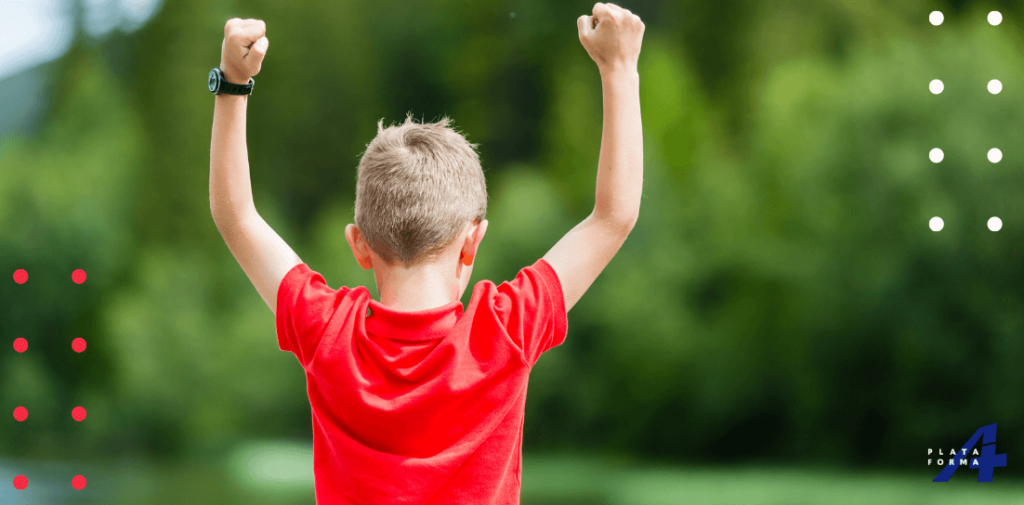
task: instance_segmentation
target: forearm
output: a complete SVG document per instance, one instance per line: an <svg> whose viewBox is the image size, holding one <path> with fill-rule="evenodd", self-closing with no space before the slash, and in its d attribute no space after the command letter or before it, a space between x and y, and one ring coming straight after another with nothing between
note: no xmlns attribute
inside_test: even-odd
<svg viewBox="0 0 1024 505"><path fill-rule="evenodd" d="M301 262L297 255L257 213L253 202L246 144L246 116L247 96L217 95L215 107L211 151L210 186L211 210L218 229L232 253L271 310L276 309L276 291L282 279L291 267Z"/></svg>
<svg viewBox="0 0 1024 505"><path fill-rule="evenodd" d="M639 91L639 76L635 69L601 72L604 111L602 141L597 176L594 219L608 222L630 229L638 217L642 192L643 178L643 141Z"/></svg>
<svg viewBox="0 0 1024 505"><path fill-rule="evenodd" d="M224 95L216 95L211 146L210 185L210 203L213 216L219 227L227 223L236 222L254 214L255 210L251 187L246 138L246 112L248 96Z"/></svg>
<svg viewBox="0 0 1024 505"><path fill-rule="evenodd" d="M271 310L276 310L277 291L283 278L291 268L300 263L301 259L293 251L256 211L253 200L246 142L246 118L248 95L219 94L215 99L211 146L210 185L210 202L213 218L225 242L238 262ZM228 82L243 83L258 74L268 47L265 22L258 20L242 20L234 17L226 23L220 68Z"/></svg>

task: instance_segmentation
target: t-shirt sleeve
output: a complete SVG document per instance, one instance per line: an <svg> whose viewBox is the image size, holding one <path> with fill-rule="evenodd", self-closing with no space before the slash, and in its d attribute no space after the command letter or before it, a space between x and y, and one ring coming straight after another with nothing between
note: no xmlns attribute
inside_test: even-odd
<svg viewBox="0 0 1024 505"><path fill-rule="evenodd" d="M282 280L277 293L276 328L280 350L293 352L304 368L311 362L322 339L329 322L334 315L340 302L348 290L347 288L335 290L328 287L323 277L305 264L298 264L291 269Z"/></svg>
<svg viewBox="0 0 1024 505"><path fill-rule="evenodd" d="M501 315L509 335L523 353L525 360L530 366L534 365L542 353L564 342L567 330L567 318L561 284L555 271L545 260L540 259L532 265L521 270L514 280L503 283L497 287L497 294L493 302L496 310Z"/></svg>

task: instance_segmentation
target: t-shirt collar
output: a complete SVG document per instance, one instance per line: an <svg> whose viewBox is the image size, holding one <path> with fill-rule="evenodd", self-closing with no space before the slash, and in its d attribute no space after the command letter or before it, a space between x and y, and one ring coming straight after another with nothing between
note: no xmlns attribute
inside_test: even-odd
<svg viewBox="0 0 1024 505"><path fill-rule="evenodd" d="M462 302L457 300L435 308L416 311L401 311L395 310L371 298L369 302L369 312L366 318L365 325L366 332L376 336L402 340L427 340L443 338L447 335L464 311Z"/></svg>

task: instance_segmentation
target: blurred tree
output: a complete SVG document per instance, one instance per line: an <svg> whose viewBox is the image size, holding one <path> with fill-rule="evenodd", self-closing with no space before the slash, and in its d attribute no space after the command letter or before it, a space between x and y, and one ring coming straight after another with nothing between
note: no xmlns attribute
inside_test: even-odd
<svg viewBox="0 0 1024 505"><path fill-rule="evenodd" d="M961 2L709 2L686 0L627 4L648 23L640 67L645 133L645 195L641 219L623 250L571 314L569 339L537 364L530 390L525 448L608 450L669 459L756 459L899 466L915 470L926 447L960 443L979 426L997 421L1007 434L1024 429L1022 249L1024 241L1021 158L1013 149L1023 114L1021 32L1011 21L993 29L984 19L991 6ZM99 42L81 39L63 61L47 124L36 138L5 137L0 145L1 264L30 270L30 284L4 286L3 334L32 337L32 353L0 357L0 396L6 404L40 397L40 413L55 413L78 399L102 411L81 445L112 453L214 454L244 438L311 435L301 368L276 346L272 318L221 240L208 212L208 149L213 100L203 86L207 70L217 64L223 24L231 16L267 18L271 48L249 107L249 141L254 190L261 214L331 286L373 283L351 258L342 232L352 215L354 169L380 118L388 125L411 111L427 122L447 114L480 150L489 182L491 227L478 259L477 278L506 279L537 258L590 209L601 134L601 83L596 69L578 42L573 20L592 3L538 1L436 2L430 10L391 0L302 3L171 1L144 30ZM71 422L42 421L0 441L0 451L53 456ZM46 276L82 267L90 280L71 296L67 279ZM68 355L66 341L81 335L91 339L87 360ZM1000 451L1024 452L1024 441L1001 437ZM949 12L941 28L925 22L934 8ZM928 94L927 82L938 77L947 84L942 95ZM989 216L1001 216L1005 228L996 234L984 227ZM931 216L942 216L947 227L937 234L926 227ZM1006 158L991 165L984 152L998 145ZM999 96L984 89L992 77L1006 84ZM933 147L946 151L942 164L927 161ZM995 3L1010 16L1019 6Z"/></svg>

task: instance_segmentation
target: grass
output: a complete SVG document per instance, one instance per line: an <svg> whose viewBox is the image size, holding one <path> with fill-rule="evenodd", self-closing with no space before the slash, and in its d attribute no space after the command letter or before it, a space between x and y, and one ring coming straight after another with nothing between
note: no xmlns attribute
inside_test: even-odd
<svg viewBox="0 0 1024 505"><path fill-rule="evenodd" d="M667 466L610 458L579 455L537 455L524 457L522 505L964 505L1024 505L1024 482L999 476L998 470L994 484L977 483L975 472L958 472L949 484L932 483L933 473L924 468L914 474L876 471L848 471L820 468L755 466ZM223 461L168 465L129 460L94 466L0 462L0 503L97 504L146 504L290 505L313 504L312 455L308 444L266 443L243 447ZM11 484L15 467L30 477L30 493L14 490ZM70 475L81 473L89 478L87 490L75 491L70 487Z"/></svg>
<svg viewBox="0 0 1024 505"><path fill-rule="evenodd" d="M932 483L932 473L901 474L792 467L748 466L739 467L659 466L604 459L582 458L578 456L524 457L522 500L523 505L679 505L683 504L716 505L963 505L1024 505L1024 483L1016 480L988 483L976 483L976 473L958 471L949 484Z"/></svg>

